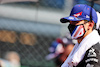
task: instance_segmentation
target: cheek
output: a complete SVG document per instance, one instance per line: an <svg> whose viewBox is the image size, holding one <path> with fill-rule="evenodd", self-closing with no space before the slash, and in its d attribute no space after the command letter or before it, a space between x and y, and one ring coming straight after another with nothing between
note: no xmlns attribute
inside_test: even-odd
<svg viewBox="0 0 100 67"><path fill-rule="evenodd" d="M84 26L85 30L87 31L89 29L89 25L87 24L85 25Z"/></svg>

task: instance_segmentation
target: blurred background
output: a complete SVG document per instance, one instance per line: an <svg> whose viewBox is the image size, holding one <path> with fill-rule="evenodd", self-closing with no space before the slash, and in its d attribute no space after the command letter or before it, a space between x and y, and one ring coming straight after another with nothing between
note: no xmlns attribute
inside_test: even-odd
<svg viewBox="0 0 100 67"><path fill-rule="evenodd" d="M75 4L86 4L91 5L91 1L89 0L0 0L0 61L1 67L57 67L55 57L58 57L58 54L62 54L62 53L64 49L61 49L64 48L66 46L65 44L72 44L76 43L76 41L72 41L68 30L67 28L68 24L61 24L60 22L60 18L64 17L69 16L70 12L72 8ZM58 51L56 55L52 54L53 55L48 55L51 53L55 53L52 48L50 48L53 44L56 45L55 47L54 45L55 50L57 46L59 44L58 43L63 44L65 45L59 46L63 48L59 48L60 49L59 51L57 47L57 51ZM98 1L94 3L94 8L95 10L100 12L100 1L98 0ZM65 39L66 38L68 39ZM70 43L69 42L70 40Z"/></svg>

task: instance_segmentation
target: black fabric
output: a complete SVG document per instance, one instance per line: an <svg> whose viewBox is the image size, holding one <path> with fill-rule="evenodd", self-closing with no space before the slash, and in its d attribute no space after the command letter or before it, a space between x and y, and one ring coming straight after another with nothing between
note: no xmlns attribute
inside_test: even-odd
<svg viewBox="0 0 100 67"><path fill-rule="evenodd" d="M98 43L94 45L89 49L87 50L83 59L76 67L100 67L100 43L98 41ZM84 49L85 49L85 48L84 47Z"/></svg>
<svg viewBox="0 0 100 67"><path fill-rule="evenodd" d="M100 26L98 30L97 30L100 36Z"/></svg>
<svg viewBox="0 0 100 67"><path fill-rule="evenodd" d="M76 25L69 24L68 28L70 32L71 35L72 33L76 27Z"/></svg>

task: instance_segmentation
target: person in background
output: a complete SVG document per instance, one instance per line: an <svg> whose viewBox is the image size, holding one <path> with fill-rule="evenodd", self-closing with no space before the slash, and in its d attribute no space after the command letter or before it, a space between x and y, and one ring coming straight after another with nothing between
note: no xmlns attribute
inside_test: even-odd
<svg viewBox="0 0 100 67"><path fill-rule="evenodd" d="M2 60L0 57L0 66L3 67L21 67L20 64L20 58L17 52L13 51L10 51L6 53L4 58Z"/></svg>
<svg viewBox="0 0 100 67"><path fill-rule="evenodd" d="M45 57L46 60L50 60L56 58L59 54L63 53L64 49L62 43L61 45L62 41L61 38L57 38L57 39L53 41L48 49L49 50L49 54Z"/></svg>
<svg viewBox="0 0 100 67"><path fill-rule="evenodd" d="M61 66L65 61L69 55L72 50L74 46L74 44L71 39L65 38L64 39L63 37L62 42L64 49L63 53L59 54L60 55L56 57L55 62L57 67L61 67Z"/></svg>
<svg viewBox="0 0 100 67"><path fill-rule="evenodd" d="M74 43L73 45L72 40L65 37L61 37L63 38L58 38L54 41L52 43L49 49L50 55L49 53L46 57L46 61L47 60L55 59L55 61L54 61L57 67L61 67L62 64L66 59L72 50L74 46Z"/></svg>
<svg viewBox="0 0 100 67"><path fill-rule="evenodd" d="M20 57L18 53L14 51L11 51L7 52L5 56L5 60L9 61L11 65L11 67L21 67L20 61Z"/></svg>
<svg viewBox="0 0 100 67"><path fill-rule="evenodd" d="M97 20L98 20L97 14L95 10L91 7L85 4L78 4L74 6L71 11L70 16L61 18L60 21L63 23L69 22L69 24L68 28L70 32L72 39L78 40L76 41L79 43L76 43L72 51L65 61L62 65L61 67L100 67L100 37L96 29Z"/></svg>

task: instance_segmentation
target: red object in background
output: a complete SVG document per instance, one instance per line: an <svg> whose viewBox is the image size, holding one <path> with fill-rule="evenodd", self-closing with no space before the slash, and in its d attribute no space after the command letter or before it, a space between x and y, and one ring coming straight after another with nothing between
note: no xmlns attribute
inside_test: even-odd
<svg viewBox="0 0 100 67"><path fill-rule="evenodd" d="M56 41L59 43L63 43L62 39L61 38L57 38Z"/></svg>

